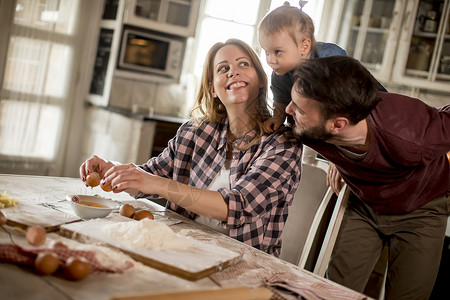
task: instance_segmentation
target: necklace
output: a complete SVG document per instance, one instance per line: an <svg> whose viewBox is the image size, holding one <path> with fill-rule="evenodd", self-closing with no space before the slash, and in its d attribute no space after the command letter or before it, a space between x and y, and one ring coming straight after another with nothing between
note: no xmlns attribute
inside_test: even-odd
<svg viewBox="0 0 450 300"><path fill-rule="evenodd" d="M244 135L240 137L235 137L234 135L230 134L227 137L227 143L228 145L234 147L232 148L237 148L238 146L245 136L246 135Z"/></svg>
<svg viewBox="0 0 450 300"><path fill-rule="evenodd" d="M252 129L239 136L237 136L233 134L229 131L227 135L227 143L230 147L231 148L245 149L246 143L247 145L250 141L252 137L252 136L247 135L255 129Z"/></svg>

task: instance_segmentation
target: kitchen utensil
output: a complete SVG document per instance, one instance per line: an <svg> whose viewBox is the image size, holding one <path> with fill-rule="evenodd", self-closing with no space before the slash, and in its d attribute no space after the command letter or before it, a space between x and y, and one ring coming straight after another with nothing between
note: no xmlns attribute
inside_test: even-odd
<svg viewBox="0 0 450 300"><path fill-rule="evenodd" d="M444 74L450 74L450 56L448 55L443 55L440 61L440 72Z"/></svg>
<svg viewBox="0 0 450 300"><path fill-rule="evenodd" d="M381 18L377 16L372 16L369 18L369 22L368 26L371 27L375 28L379 28L381 24Z"/></svg>
<svg viewBox="0 0 450 300"><path fill-rule="evenodd" d="M103 218L107 216L115 209L119 208L118 204L112 200L100 197L95 196L81 195L66 195L66 200L70 201L73 210L80 218L85 219Z"/></svg>
<svg viewBox="0 0 450 300"><path fill-rule="evenodd" d="M418 44L411 46L410 52L407 63L407 69L413 69L417 70L426 71L429 69L430 65L431 58L432 52L432 47L428 44Z"/></svg>
<svg viewBox="0 0 450 300"><path fill-rule="evenodd" d="M230 288L210 289L175 292L160 293L141 295L120 296L111 298L114 300L142 300L146 299L151 300L200 300L225 300L229 299L252 300L266 300L271 299L273 293L267 288L262 287L258 288L239 287Z"/></svg>
<svg viewBox="0 0 450 300"><path fill-rule="evenodd" d="M419 16L420 29L425 32L436 32L438 23L436 17L437 19L437 15L436 11L428 11L426 15L423 15Z"/></svg>

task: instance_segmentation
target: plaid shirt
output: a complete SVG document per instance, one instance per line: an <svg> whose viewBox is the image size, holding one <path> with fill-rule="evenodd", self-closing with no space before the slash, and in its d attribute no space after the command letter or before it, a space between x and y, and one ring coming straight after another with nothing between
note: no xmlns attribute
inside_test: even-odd
<svg viewBox="0 0 450 300"><path fill-rule="evenodd" d="M285 131L263 136L246 151L233 148L230 170L230 188L220 188L219 190L228 206L228 219L223 224L229 231L229 236L275 256L280 255L281 243L281 236L295 192L299 185L301 170L301 145L293 136L292 131ZM176 136L168 142L168 146L160 155L151 159L146 164L139 166L150 173L178 181L199 188L206 189L225 163L227 151L227 122L219 123L203 122L199 127L191 120L185 123L179 128ZM197 215L173 203L168 202L169 208L191 219L195 219ZM255 130L243 137L241 143L251 140L256 134ZM140 194L136 197L146 197L150 199L156 196Z"/></svg>

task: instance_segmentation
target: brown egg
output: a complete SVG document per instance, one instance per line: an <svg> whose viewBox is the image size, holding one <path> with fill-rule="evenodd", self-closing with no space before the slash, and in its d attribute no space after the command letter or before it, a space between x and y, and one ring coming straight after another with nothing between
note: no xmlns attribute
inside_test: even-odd
<svg viewBox="0 0 450 300"><path fill-rule="evenodd" d="M100 184L100 187L106 192L111 192L113 189L111 185L112 184L105 185L103 184L103 180Z"/></svg>
<svg viewBox="0 0 450 300"><path fill-rule="evenodd" d="M57 255L53 253L47 252L40 252L37 256L34 264L35 268L38 272L39 273L43 275L49 275L55 272L59 267L59 259Z"/></svg>
<svg viewBox="0 0 450 300"><path fill-rule="evenodd" d="M89 186L94 187L98 186L100 183L100 176L97 172L93 172L86 176L86 182Z"/></svg>
<svg viewBox="0 0 450 300"><path fill-rule="evenodd" d="M7 221L7 219L5 215L0 211L0 226L4 225Z"/></svg>
<svg viewBox="0 0 450 300"><path fill-rule="evenodd" d="M45 242L46 238L46 233L45 229L39 226L31 226L33 227L29 227L26 233L26 238L30 244L37 246L41 245Z"/></svg>
<svg viewBox="0 0 450 300"><path fill-rule="evenodd" d="M90 272L90 265L88 261L86 259L82 258L73 257L69 257L66 262L65 267L64 265L64 270L69 279L76 281L81 280L88 276Z"/></svg>
<svg viewBox="0 0 450 300"><path fill-rule="evenodd" d="M119 210L119 214L126 217L133 218L133 217L135 214L135 208L131 205L126 203L122 205L121 205Z"/></svg>
<svg viewBox="0 0 450 300"><path fill-rule="evenodd" d="M152 213L150 211L146 210L142 210L135 213L134 218L136 220L140 220L145 218L154 219L154 217Z"/></svg>
<svg viewBox="0 0 450 300"><path fill-rule="evenodd" d="M63 243L62 242L53 240L52 242L51 240L50 247L52 249L68 249L67 245L66 245Z"/></svg>

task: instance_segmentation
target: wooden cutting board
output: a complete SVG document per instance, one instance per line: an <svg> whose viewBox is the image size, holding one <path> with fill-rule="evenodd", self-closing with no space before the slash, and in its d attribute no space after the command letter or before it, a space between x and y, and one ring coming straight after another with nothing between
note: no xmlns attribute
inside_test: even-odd
<svg viewBox="0 0 450 300"><path fill-rule="evenodd" d="M218 246L213 245L190 239L193 245L187 249L168 250L148 249L139 249L131 246L125 242L115 239L109 237L102 232L101 227L112 222L139 222L120 216L107 217L108 218L85 221L62 225L60 228L60 234L70 238L77 239L81 241L99 242L120 250L129 255L134 259L144 264L167 273L189 280L197 280L221 270L240 261L243 255Z"/></svg>
<svg viewBox="0 0 450 300"><path fill-rule="evenodd" d="M7 217L7 225L20 227L26 230L28 227L38 225L44 228L49 232L58 230L60 225L82 220L76 216L39 205L28 201L20 201L16 206L1 209L3 214Z"/></svg>

